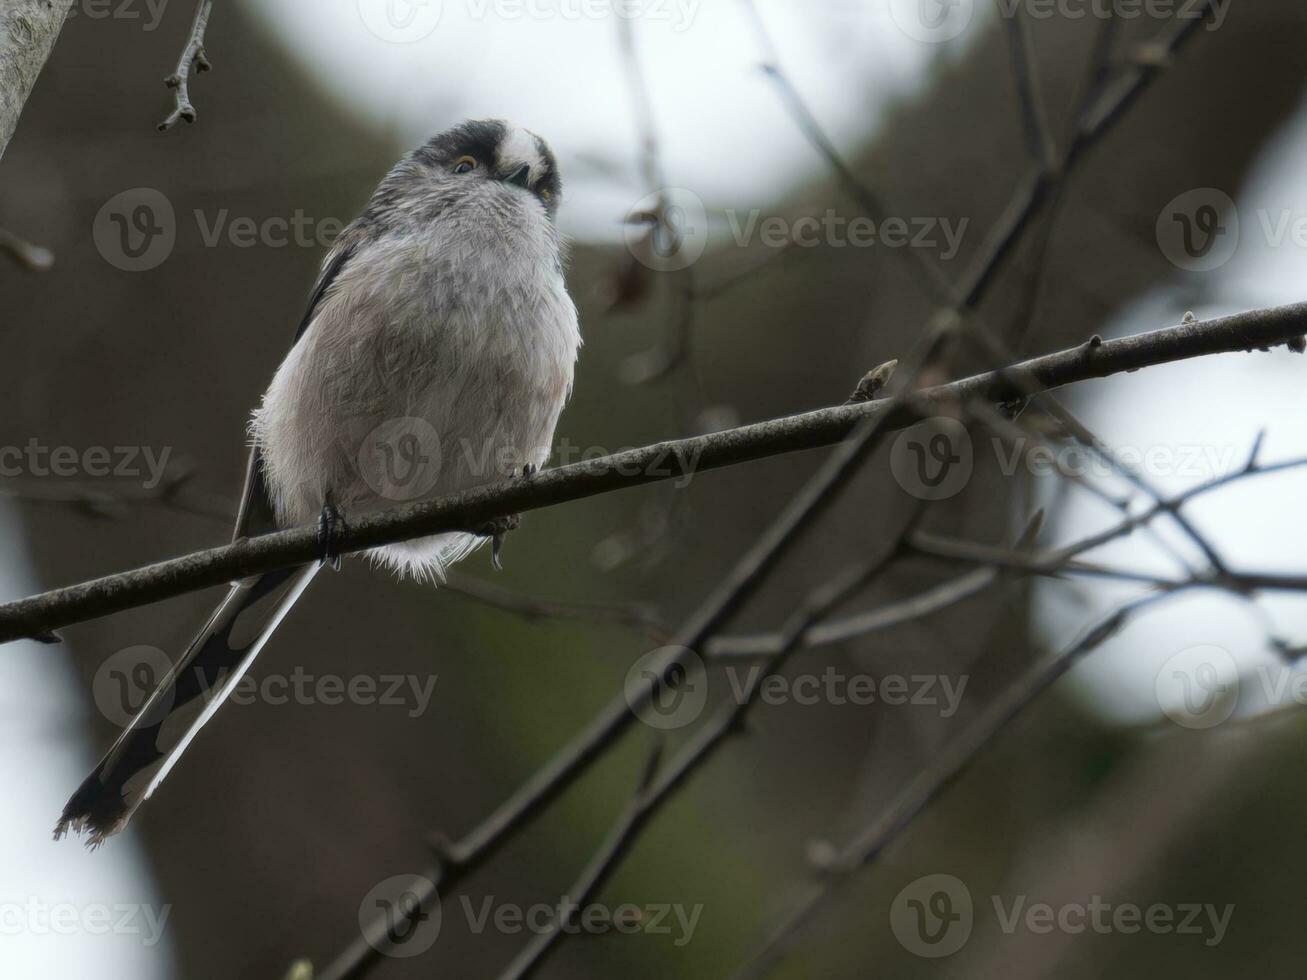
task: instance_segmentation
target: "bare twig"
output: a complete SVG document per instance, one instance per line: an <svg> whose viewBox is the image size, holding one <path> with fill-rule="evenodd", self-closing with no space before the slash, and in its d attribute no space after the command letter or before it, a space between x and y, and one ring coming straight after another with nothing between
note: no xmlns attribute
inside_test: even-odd
<svg viewBox="0 0 1307 980"><path fill-rule="evenodd" d="M609 702L587 726L522 785L519 790L460 841L442 847L438 866L427 877L433 888L418 896L412 914L417 914L466 873L488 860L511 836L535 818L633 724L640 711L690 666L690 659L749 601L804 533L818 521L872 453L889 428L896 404L891 398L884 413L859 419L850 437L843 442L682 625L671 643L649 667L642 685L629 687ZM383 951L366 940L367 935L384 935L386 930L376 927L354 941L331 964L322 980L345 980L362 976ZM921 342L895 390L896 397L909 380L915 380L923 364L933 361L950 330L943 324Z"/></svg>
<svg viewBox="0 0 1307 980"><path fill-rule="evenodd" d="M669 630L656 610L644 605L634 604L615 605L542 599L518 594L478 578L459 574L452 577L444 586L444 590L482 604L531 621L548 620L563 620L610 624L625 627L639 632L658 642L666 642L669 637Z"/></svg>
<svg viewBox="0 0 1307 980"><path fill-rule="evenodd" d="M853 874L875 862L926 807L961 776L995 737L1085 656L1119 633L1136 613L1162 600L1161 596L1148 596L1119 608L1059 654L1035 667L985 710L978 719L907 787L882 817L823 864L822 876L769 934L767 938L733 975L738 980L764 976L779 962L788 943L835 890Z"/></svg>
<svg viewBox="0 0 1307 980"><path fill-rule="evenodd" d="M1054 167L1054 143L1040 95L1036 68L1031 49L1028 23L1019 8L1013 15L1001 17L1007 31L1023 131L1026 141L1028 155L1034 163L1047 171Z"/></svg>
<svg viewBox="0 0 1307 980"><path fill-rule="evenodd" d="M165 78L165 85L173 90L175 106L172 112L158 126L159 131L167 131L183 119L189 124L195 121L197 114L189 95L189 82L193 70L196 74L211 70L212 66L207 57L205 46L205 36L214 0L199 0L189 34L174 72Z"/></svg>
<svg viewBox="0 0 1307 980"><path fill-rule="evenodd" d="M792 118L816 151L822 156L848 196L854 200L867 216L879 224L891 213L880 197L858 176L844 159L795 86L781 67L778 50L753 0L740 0L752 25L764 58L762 68L775 87ZM955 309L970 308L959 305L953 288L938 265L926 257L920 249L897 250L903 253L925 294L940 305Z"/></svg>
<svg viewBox="0 0 1307 980"><path fill-rule="evenodd" d="M1113 127L1162 74L1170 61L1197 32L1214 9L1215 0L1206 0L1203 17L1178 18L1178 23L1152 45L1165 56L1154 63L1133 67L1113 89L1104 83L1102 93L1096 84L1090 88L1095 101L1085 107L1074 135L1057 171L1049 173L1042 160L1037 162L977 255L963 295L964 304L971 307L986 292L1004 263L1037 215L1056 198L1057 189L1078 166L1083 158Z"/></svg>
<svg viewBox="0 0 1307 980"><path fill-rule="evenodd" d="M0 229L0 252L9 255L15 262L31 271L47 271L54 266L55 256L51 250L31 243L4 229Z"/></svg>
<svg viewBox="0 0 1307 980"><path fill-rule="evenodd" d="M790 655L802 645L803 638L810 626L886 571L901 555L902 536L913 528L923 511L919 506L903 530L883 551L818 588L800 606L782 632L782 644L763 669L753 674L742 696L723 705L711 720L693 736L664 771L646 782L612 834L568 894L578 906L588 901L616 870L637 841L641 831L696 770L709 760L731 735L742 731L745 717L755 703L765 681L780 670ZM500 980L524 980L536 971L550 952L566 938L565 921L559 921L528 945L503 975Z"/></svg>
<svg viewBox="0 0 1307 980"><path fill-rule="evenodd" d="M234 520L235 512L230 500L217 494L194 490L195 470L188 463L179 463L168 467L156 487L148 488L137 485L117 485L110 481L89 481L54 479L16 479L0 482L0 497L31 503L66 506L96 518L123 519L134 506L154 505L229 525Z"/></svg>

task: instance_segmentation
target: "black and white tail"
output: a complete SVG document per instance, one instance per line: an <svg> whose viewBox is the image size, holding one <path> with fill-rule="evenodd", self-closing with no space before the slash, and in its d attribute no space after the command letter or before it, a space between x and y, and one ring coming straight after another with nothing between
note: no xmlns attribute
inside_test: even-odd
<svg viewBox="0 0 1307 980"><path fill-rule="evenodd" d="M70 831L87 834L87 844L93 848L124 827L136 809L155 791L203 725L230 694L279 623L310 582L321 565L317 564L265 573L237 583L126 730L69 800L55 828L56 840ZM269 492L261 450L256 444L251 450L233 539L238 540L275 531L279 525ZM297 344L312 326L319 305L353 252L339 243L326 257L294 339Z"/></svg>
<svg viewBox="0 0 1307 980"><path fill-rule="evenodd" d="M154 792L203 725L231 693L278 624L309 583L320 566L316 564L266 573L238 582L117 741L69 800L55 829L56 840L70 831L87 834L87 845L93 848L124 827L136 809Z"/></svg>

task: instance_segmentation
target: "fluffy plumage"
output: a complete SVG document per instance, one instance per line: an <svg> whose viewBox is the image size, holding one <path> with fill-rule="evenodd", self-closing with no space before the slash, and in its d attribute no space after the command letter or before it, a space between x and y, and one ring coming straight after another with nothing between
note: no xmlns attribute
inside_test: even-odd
<svg viewBox="0 0 1307 980"><path fill-rule="evenodd" d="M570 391L580 338L575 308L564 287L564 247L553 221L562 188L553 155L542 139L505 121L468 122L437 136L404 158L382 181L367 206L327 254L294 345L276 374L252 420L253 449L237 536L315 521L328 503L348 516L501 481L547 461L557 420ZM313 573L276 572L238 582L141 713L70 800L55 832L86 831L93 846L121 828L160 782L249 665ZM441 534L377 549L371 556L403 573L434 580L481 542L473 534Z"/></svg>

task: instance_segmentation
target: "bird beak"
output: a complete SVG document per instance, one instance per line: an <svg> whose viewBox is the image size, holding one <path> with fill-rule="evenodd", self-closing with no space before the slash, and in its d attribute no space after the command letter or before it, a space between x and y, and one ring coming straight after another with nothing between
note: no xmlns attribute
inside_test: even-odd
<svg viewBox="0 0 1307 980"><path fill-rule="evenodd" d="M524 164L514 172L502 178L506 182L524 189L529 189L530 166Z"/></svg>

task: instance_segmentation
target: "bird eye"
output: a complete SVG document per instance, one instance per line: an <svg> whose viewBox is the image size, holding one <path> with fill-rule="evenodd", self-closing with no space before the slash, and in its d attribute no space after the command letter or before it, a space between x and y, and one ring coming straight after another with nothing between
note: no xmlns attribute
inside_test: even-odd
<svg viewBox="0 0 1307 980"><path fill-rule="evenodd" d="M475 158L469 155L466 155L459 158L454 165L453 172L456 174L465 174L476 169L478 164Z"/></svg>

